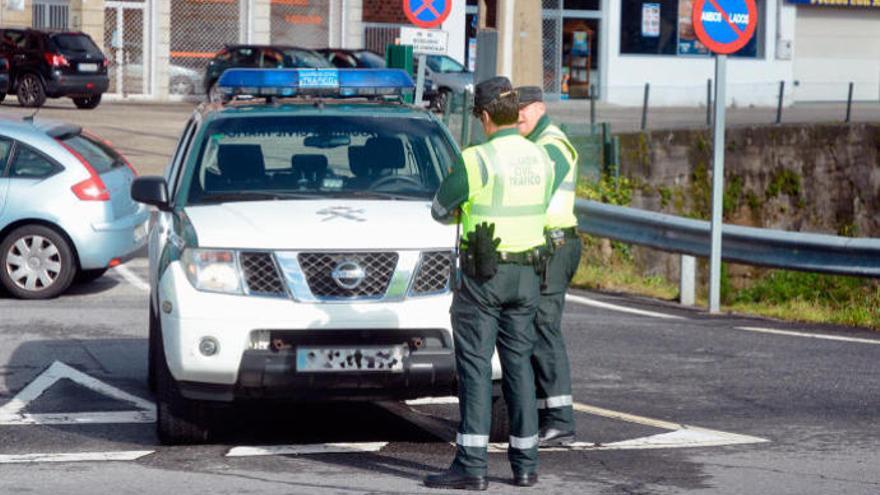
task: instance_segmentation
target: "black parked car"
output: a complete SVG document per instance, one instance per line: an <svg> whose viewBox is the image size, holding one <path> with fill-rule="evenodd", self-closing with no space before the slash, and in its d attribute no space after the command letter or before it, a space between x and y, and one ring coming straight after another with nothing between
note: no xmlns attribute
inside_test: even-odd
<svg viewBox="0 0 880 495"><path fill-rule="evenodd" d="M8 60L4 57L0 55L0 103L4 99L9 87L9 67Z"/></svg>
<svg viewBox="0 0 880 495"><path fill-rule="evenodd" d="M97 107L109 85L107 70L108 60L87 34L80 32L47 32L31 29L2 28L0 32L0 55L9 61L9 87L6 92L16 93L20 105L28 107L41 107L47 98L71 97L78 108L89 109Z"/></svg>
<svg viewBox="0 0 880 495"><path fill-rule="evenodd" d="M210 101L220 101L220 94L216 87L216 83L225 70L231 68L334 68L329 62L319 54L311 50L296 47L261 45L229 45L216 54L207 65L204 81L204 87Z"/></svg>
<svg viewBox="0 0 880 495"><path fill-rule="evenodd" d="M316 50L329 60L336 68L368 68L372 69L385 68L386 64L385 60L381 55L366 49L355 50L347 49L338 49L329 48Z"/></svg>

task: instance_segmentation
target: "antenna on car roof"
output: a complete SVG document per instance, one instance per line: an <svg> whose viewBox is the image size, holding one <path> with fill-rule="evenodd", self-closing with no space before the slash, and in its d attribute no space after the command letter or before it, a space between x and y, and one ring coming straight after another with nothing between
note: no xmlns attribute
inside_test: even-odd
<svg viewBox="0 0 880 495"><path fill-rule="evenodd" d="M40 109L41 108L37 108L32 115L24 116L22 120L29 123L33 123L35 116L39 113Z"/></svg>

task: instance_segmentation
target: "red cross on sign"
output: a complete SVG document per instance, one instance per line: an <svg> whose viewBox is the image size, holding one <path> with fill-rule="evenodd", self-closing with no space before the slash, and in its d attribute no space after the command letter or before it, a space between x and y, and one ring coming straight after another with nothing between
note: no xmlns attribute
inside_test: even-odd
<svg viewBox="0 0 880 495"><path fill-rule="evenodd" d="M403 0L403 10L407 18L415 25L421 28L427 29L439 27L447 19L450 14L453 0Z"/></svg>

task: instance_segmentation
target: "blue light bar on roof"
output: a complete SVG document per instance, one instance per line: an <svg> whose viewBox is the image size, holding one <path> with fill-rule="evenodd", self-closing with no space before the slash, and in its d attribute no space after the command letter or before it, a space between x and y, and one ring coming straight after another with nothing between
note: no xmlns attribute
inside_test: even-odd
<svg viewBox="0 0 880 495"><path fill-rule="evenodd" d="M290 97L304 95L332 97L399 96L414 90L414 84L410 76L405 71L397 69L229 69L222 74L218 82L218 87L225 96L269 96Z"/></svg>

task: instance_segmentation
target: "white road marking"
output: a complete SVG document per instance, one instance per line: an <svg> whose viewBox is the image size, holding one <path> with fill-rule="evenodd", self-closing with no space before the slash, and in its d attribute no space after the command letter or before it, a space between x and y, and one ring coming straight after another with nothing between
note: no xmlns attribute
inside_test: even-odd
<svg viewBox="0 0 880 495"><path fill-rule="evenodd" d="M144 281L127 267L123 264L115 267L114 270L118 273L128 282L133 286L138 289L145 292L149 292L150 289L149 284Z"/></svg>
<svg viewBox="0 0 880 495"><path fill-rule="evenodd" d="M225 457L237 457L283 455L306 455L352 453L361 453L378 452L388 444L388 442L363 442L361 443L335 443L291 445L251 446L242 446L231 448Z"/></svg>
<svg viewBox="0 0 880 495"><path fill-rule="evenodd" d="M70 453L48 453L26 454L0 455L0 464L64 462L95 462L118 461L133 461L145 456L152 454L156 451L128 451L106 452Z"/></svg>
<svg viewBox="0 0 880 495"><path fill-rule="evenodd" d="M458 398L454 396L448 396L444 397L427 397L405 401L408 406L430 405L458 404Z"/></svg>
<svg viewBox="0 0 880 495"><path fill-rule="evenodd" d="M664 433L606 444L600 444L589 442L575 442L570 445L554 447L542 447L540 451L552 451L557 452L595 450L629 450L671 448L688 448L751 444L769 442L767 439L698 427L626 413L575 402L572 407L579 412L671 431ZM416 399L415 401L406 401L410 405L437 404L455 404L459 401L454 397ZM492 443L488 450L493 453L507 452L507 443Z"/></svg>
<svg viewBox="0 0 880 495"><path fill-rule="evenodd" d="M152 402L128 393L94 378L59 361L55 361L50 367L31 382L14 397L0 408L0 425L36 425L127 423L151 423L156 421L156 408ZM34 414L23 412L26 407L61 379L68 379L99 393L121 401L131 403L139 409L128 411Z"/></svg>
<svg viewBox="0 0 880 495"><path fill-rule="evenodd" d="M670 319L685 320L686 318L680 316L656 312L644 310L621 306L571 294L566 294L566 301L584 305L620 312L663 319Z"/></svg>
<svg viewBox="0 0 880 495"><path fill-rule="evenodd" d="M818 339L856 343L880 345L880 339L870 339L846 337L832 335L807 333L803 332L791 331L754 327L735 327L739 330L779 335L792 336Z"/></svg>

